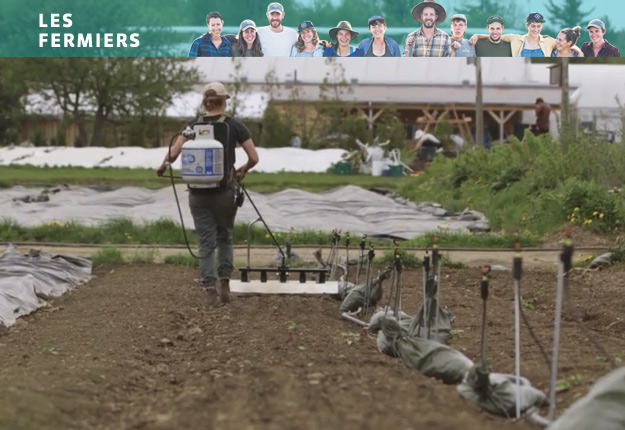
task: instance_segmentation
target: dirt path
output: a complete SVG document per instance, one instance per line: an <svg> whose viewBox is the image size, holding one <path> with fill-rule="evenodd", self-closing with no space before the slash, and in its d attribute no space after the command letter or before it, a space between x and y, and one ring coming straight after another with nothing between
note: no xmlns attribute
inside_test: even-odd
<svg viewBox="0 0 625 430"><path fill-rule="evenodd" d="M459 398L455 388L425 377L377 351L374 337L338 317L339 303L329 298L271 296L239 298L226 307L209 307L201 290L193 285L195 270L162 265L100 267L93 282L53 302L50 308L23 319L0 336L0 429L200 429L401 429L424 428L481 430L534 428L526 423L511 423L482 412ZM625 358L625 326L622 315L624 269L575 274L571 284L576 302L582 305L585 324L615 357ZM443 301L456 315L454 346L473 359L479 350L479 275L476 269L444 270ZM561 380L570 381L571 389L558 397L560 410L586 392L590 383L610 369L573 322L565 318L562 345ZM508 372L513 368L512 291L508 273L493 274L489 320L488 355L494 370ZM554 279L553 270L528 270L523 283L528 315L542 343L550 346ZM524 331L523 372L539 389L546 389L548 371L534 345ZM416 308L420 271L405 272L405 309Z"/></svg>

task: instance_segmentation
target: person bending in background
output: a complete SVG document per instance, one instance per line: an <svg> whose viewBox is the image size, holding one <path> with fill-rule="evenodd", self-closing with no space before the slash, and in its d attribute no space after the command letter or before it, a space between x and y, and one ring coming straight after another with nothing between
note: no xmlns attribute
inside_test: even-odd
<svg viewBox="0 0 625 430"><path fill-rule="evenodd" d="M256 24L251 19L245 19L240 25L240 30L231 49L232 57L262 57L263 53L261 47L260 41L257 35L256 28Z"/></svg>
<svg viewBox="0 0 625 430"><path fill-rule="evenodd" d="M561 30L556 39L556 49L554 49L551 55L553 57L584 57L584 54L575 45L580 35L581 27L578 26L572 29L568 28ZM574 46L577 50L573 50Z"/></svg>
<svg viewBox="0 0 625 430"><path fill-rule="evenodd" d="M535 112L536 116L535 123L530 127L530 131L536 136L549 133L550 125L550 120L551 108L549 104L545 102L542 98L537 98L535 105Z"/></svg>
<svg viewBox="0 0 625 430"><path fill-rule="evenodd" d="M231 42L226 38L221 36L224 22L221 16L218 12L211 12L206 16L206 21L209 31L194 41L188 55L190 57L231 57Z"/></svg>
<svg viewBox="0 0 625 430"><path fill-rule="evenodd" d="M202 106L206 112L200 119L214 122L227 124L229 128L229 140L224 143L224 179L213 187L201 187L189 185L189 205L199 240L201 285L205 288L211 302L219 296L222 303L227 303L230 299L230 286L229 282L233 269L233 253L232 232L237 209L235 201L235 182L242 179L248 171L258 163L259 159L255 146L245 125L238 120L224 115L227 99L231 97L222 83L214 82L204 86ZM157 176L162 176L169 165L175 161L181 153L183 145L188 140L180 134L168 151L162 164L156 170ZM246 164L235 170L235 150L237 143L242 147L248 158ZM200 120L194 119L187 122L183 129L194 126ZM217 271L215 269L215 251L216 247L218 252Z"/></svg>

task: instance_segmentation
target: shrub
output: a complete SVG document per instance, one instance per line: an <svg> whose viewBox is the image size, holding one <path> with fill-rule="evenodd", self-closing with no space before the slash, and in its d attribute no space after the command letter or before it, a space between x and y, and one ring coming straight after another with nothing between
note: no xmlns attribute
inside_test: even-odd
<svg viewBox="0 0 625 430"><path fill-rule="evenodd" d="M563 199L562 197L563 208L570 222L588 227L593 230L599 232L606 232L611 231L622 224L625 214L621 197L617 194L609 192L607 188L592 182L587 182L572 178L564 183L562 191Z"/></svg>

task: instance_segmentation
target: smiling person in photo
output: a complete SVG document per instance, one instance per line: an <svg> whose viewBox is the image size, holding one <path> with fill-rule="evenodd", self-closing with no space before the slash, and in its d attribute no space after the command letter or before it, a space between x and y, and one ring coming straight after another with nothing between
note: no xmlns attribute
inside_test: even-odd
<svg viewBox="0 0 625 430"><path fill-rule="evenodd" d="M396 41L385 36L387 28L385 19L381 16L372 16L368 21L370 31L373 37L364 40L357 46L365 53L364 57L401 57L401 52L399 46Z"/></svg>
<svg viewBox="0 0 625 430"><path fill-rule="evenodd" d="M314 25L311 21L303 21L298 27L299 36L291 51L290 57L323 57L323 47L319 42L319 37Z"/></svg>
<svg viewBox="0 0 625 430"><path fill-rule="evenodd" d="M259 38L258 39L256 24L251 19L245 19L240 25L240 30L231 49L232 53L232 57L262 57L263 55Z"/></svg>
<svg viewBox="0 0 625 430"><path fill-rule="evenodd" d="M206 21L209 31L194 41L188 55L190 57L231 57L231 43L226 38L221 36L224 22L221 16L218 12L211 12L206 16Z"/></svg>
<svg viewBox="0 0 625 430"><path fill-rule="evenodd" d="M337 26L329 31L330 38L336 42L326 49L323 54L323 57L364 57L364 52L360 49L350 46L350 42L360 34L352 29L351 24L347 21L340 21Z"/></svg>
<svg viewBox="0 0 625 430"><path fill-rule="evenodd" d="M587 42L582 45L581 50L586 57L620 57L620 51L603 38L606 32L606 28L604 22L598 19L592 19L588 25L587 28L591 42Z"/></svg>

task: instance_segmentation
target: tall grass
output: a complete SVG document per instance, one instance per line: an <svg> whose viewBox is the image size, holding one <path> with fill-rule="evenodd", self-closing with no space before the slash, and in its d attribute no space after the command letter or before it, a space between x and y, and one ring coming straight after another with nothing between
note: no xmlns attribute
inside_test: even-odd
<svg viewBox="0 0 625 430"><path fill-rule="evenodd" d="M127 218L114 218L103 222L95 226L88 226L73 222L62 222L54 221L35 227L23 227L13 219L0 219L0 240L7 242L42 242L111 245L185 245L184 238L180 225L169 219L165 219L144 223L136 223ZM443 230L435 233L428 233L418 238L402 242L402 247L431 248L436 235L440 247L460 247L505 248L511 247L518 239L524 247L536 246L540 244L540 237L529 233L513 234L476 234L451 232ZM332 234L327 232L310 231L298 232L274 232L274 237L281 246L286 244L318 246L331 245ZM250 236L250 245L275 245L269 234L263 227L253 226ZM248 244L248 224L238 223L233 229L233 242L238 245ZM391 240L371 237L366 240L367 250L370 244L376 247L394 246ZM358 249L363 237L353 234L350 238L350 249ZM197 237L193 230L187 230L187 236L192 247L198 246ZM340 247L345 248L347 238L343 235L340 241Z"/></svg>
<svg viewBox="0 0 625 430"><path fill-rule="evenodd" d="M108 247L99 250L91 256L93 266L105 264L125 264L126 260L120 249L112 247Z"/></svg>
<svg viewBox="0 0 625 430"><path fill-rule="evenodd" d="M569 142L568 151L563 154L558 142L545 137L535 137L527 133L523 141L513 138L506 144L495 145L489 153L485 149L468 150L455 160L438 158L423 175L416 178L415 183L402 189L402 194L413 200L430 200L439 202L449 209L456 211L469 207L485 213L493 229L506 235L541 236L568 222L579 224L598 232L614 231L622 226L625 219L624 199L618 194L609 192L612 187L621 186L625 181L625 145L615 145L585 137Z"/></svg>

